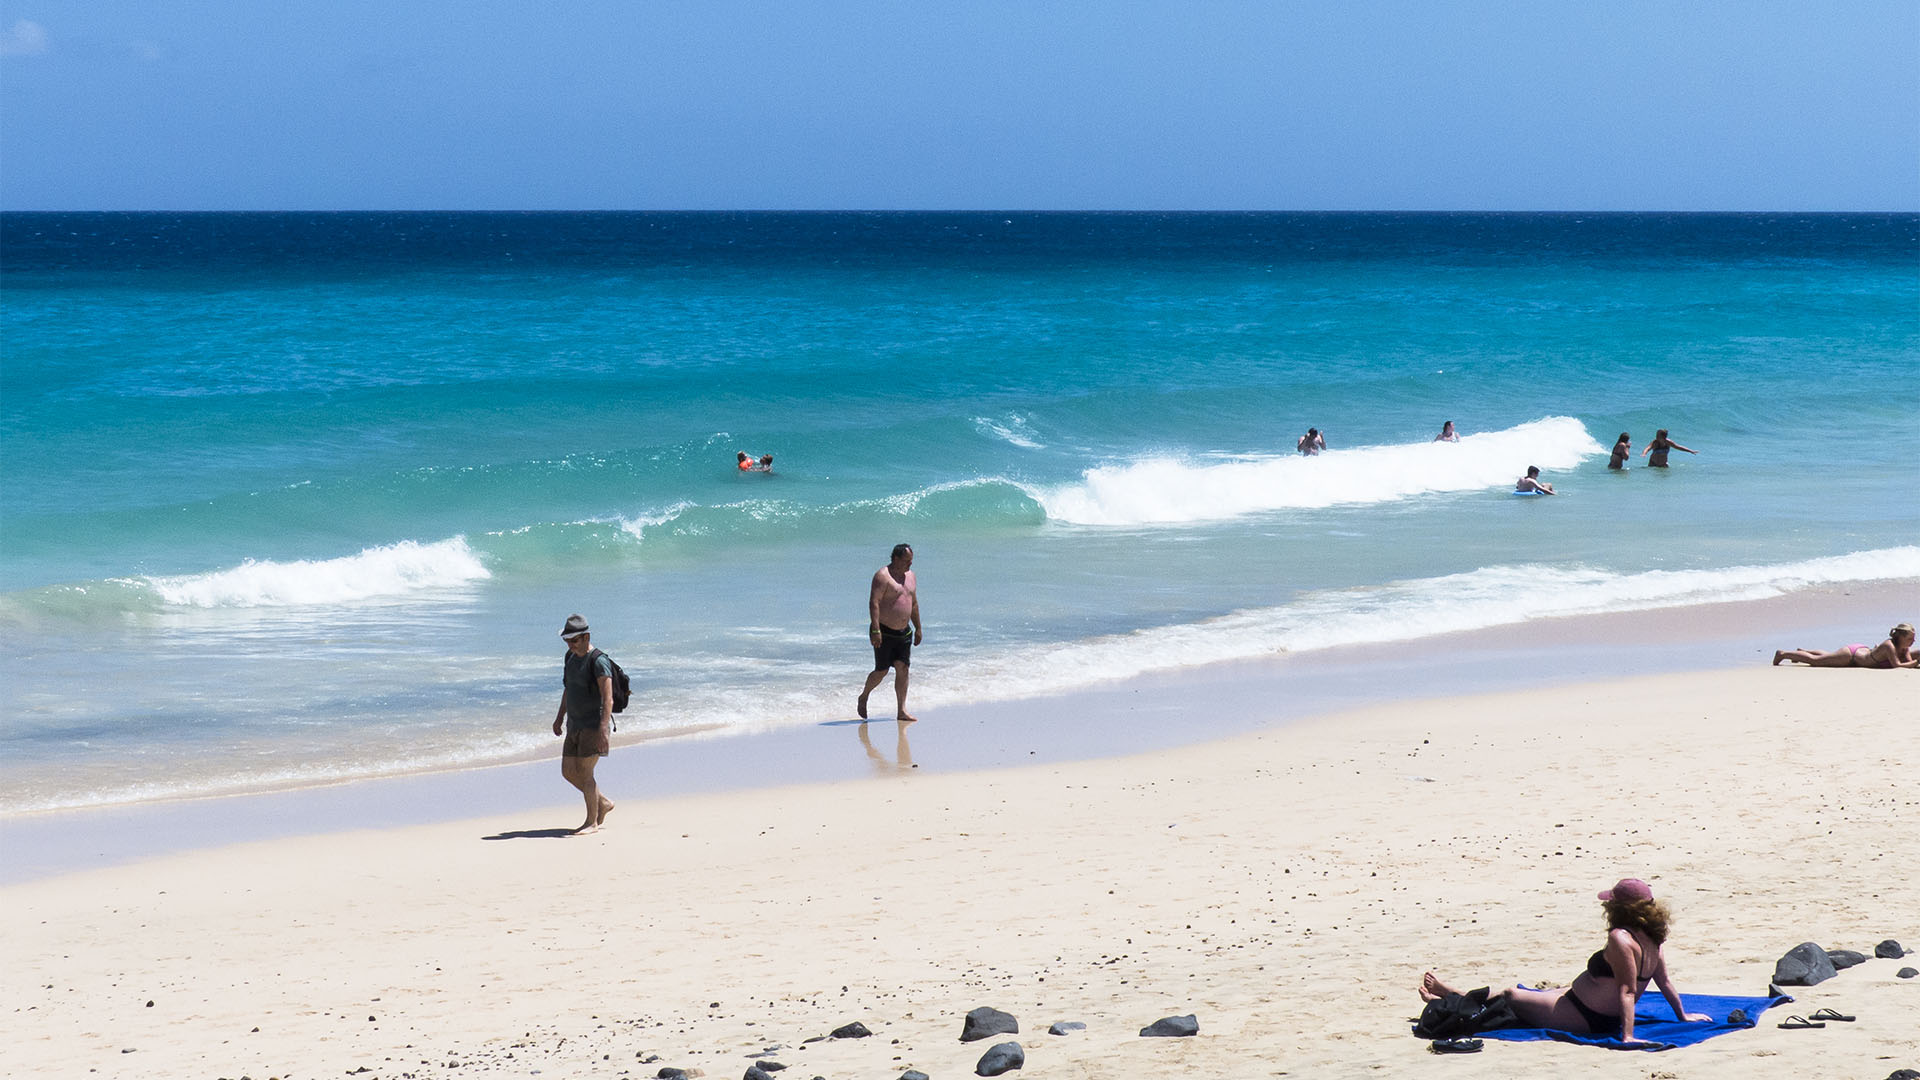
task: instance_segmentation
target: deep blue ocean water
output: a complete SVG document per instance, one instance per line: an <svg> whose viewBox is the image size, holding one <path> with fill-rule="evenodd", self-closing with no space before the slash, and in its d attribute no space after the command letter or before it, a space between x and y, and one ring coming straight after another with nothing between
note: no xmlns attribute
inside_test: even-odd
<svg viewBox="0 0 1920 1080"><path fill-rule="evenodd" d="M928 636L914 667L918 711L1080 686L1149 670L1385 641L1575 613L1698 604L1855 581L1920 582L1920 217L1909 215L1017 214L7 214L0 233L0 811L218 791L492 760L550 749L562 620L580 610L637 681L623 730L804 725L845 716L867 665L865 584L896 541L915 544ZM1637 455L1658 426L1695 451L1660 473ZM1538 464L1563 496L1522 500L1507 493L1526 464ZM1605 453L1621 430L1632 434L1635 469L1609 474ZM776 454L772 475L736 475L735 451ZM1326 431L1329 453L1302 459L1292 446L1309 425ZM1429 441L1450 418L1463 441Z"/></svg>

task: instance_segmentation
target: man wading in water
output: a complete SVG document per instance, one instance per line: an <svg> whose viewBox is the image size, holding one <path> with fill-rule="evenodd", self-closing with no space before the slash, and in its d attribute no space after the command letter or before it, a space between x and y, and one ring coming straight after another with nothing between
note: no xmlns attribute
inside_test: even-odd
<svg viewBox="0 0 1920 1080"><path fill-rule="evenodd" d="M916 579L912 571L913 550L903 542L892 549L890 563L876 572L872 580L869 599L870 641L874 650L874 665L857 700L857 713L863 719L867 718L868 697L884 678L890 668L894 671L898 721L916 721L906 710L911 647L920 644L922 636Z"/></svg>

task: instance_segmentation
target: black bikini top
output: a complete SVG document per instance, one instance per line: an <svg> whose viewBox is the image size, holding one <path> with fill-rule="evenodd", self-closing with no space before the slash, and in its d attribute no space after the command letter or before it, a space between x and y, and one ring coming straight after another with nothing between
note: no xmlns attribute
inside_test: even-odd
<svg viewBox="0 0 1920 1080"><path fill-rule="evenodd" d="M1588 974L1600 979L1612 979L1614 974L1610 964L1606 959L1603 950L1592 953L1588 961L1586 970Z"/></svg>
<svg viewBox="0 0 1920 1080"><path fill-rule="evenodd" d="M1592 954L1588 960L1586 969L1588 974L1598 979L1611 979L1615 977L1614 972L1602 949ZM1650 976L1641 976L1640 982L1645 982Z"/></svg>

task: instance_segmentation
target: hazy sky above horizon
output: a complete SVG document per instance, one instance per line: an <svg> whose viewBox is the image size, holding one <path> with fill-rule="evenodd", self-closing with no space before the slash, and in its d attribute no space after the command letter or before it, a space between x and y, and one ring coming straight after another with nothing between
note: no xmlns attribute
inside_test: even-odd
<svg viewBox="0 0 1920 1080"><path fill-rule="evenodd" d="M224 0L0 0L0 209L1433 209L1920 210L1920 3L1868 0L1835 6L1765 2L1627 3L1132 3L588 0L551 4L481 0L293 0L258 4Z"/></svg>

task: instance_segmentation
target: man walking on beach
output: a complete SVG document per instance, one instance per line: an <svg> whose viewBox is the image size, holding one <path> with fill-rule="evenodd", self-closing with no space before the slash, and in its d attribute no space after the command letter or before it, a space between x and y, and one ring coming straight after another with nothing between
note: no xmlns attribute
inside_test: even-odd
<svg viewBox="0 0 1920 1080"><path fill-rule="evenodd" d="M898 721L917 720L906 709L911 647L920 644L922 637L920 613L917 602L917 583L912 571L913 551L909 544L902 543L893 547L889 564L876 572L872 580L869 600L870 640L875 656L874 665L857 700L857 713L864 720L867 716L868 697L884 678L889 668L894 672Z"/></svg>
<svg viewBox="0 0 1920 1080"><path fill-rule="evenodd" d="M609 754L613 707L612 667L608 656L592 647L588 624L582 615L570 615L561 632L569 650L563 660L563 697L552 727L556 737L565 732L562 761L562 776L583 793L587 818L572 835L595 833L615 804L600 793L594 773L599 759Z"/></svg>

